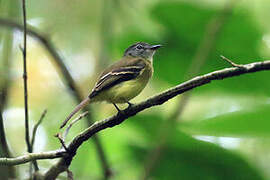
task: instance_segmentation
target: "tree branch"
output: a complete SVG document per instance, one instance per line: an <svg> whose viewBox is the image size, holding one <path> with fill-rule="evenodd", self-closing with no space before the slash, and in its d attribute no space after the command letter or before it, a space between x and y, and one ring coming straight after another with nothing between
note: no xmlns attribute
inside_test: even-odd
<svg viewBox="0 0 270 180"><path fill-rule="evenodd" d="M88 111L84 112L81 114L75 119L70 123L64 132L63 137L64 142L66 138L69 132L69 131L73 125L74 124L80 120L84 117L88 115Z"/></svg>
<svg viewBox="0 0 270 180"><path fill-rule="evenodd" d="M123 113L119 113L116 115L101 121L96 122L91 126L82 132L74 138L68 146L69 153L67 157L62 157L55 166L51 167L45 174L45 179L54 179L61 173L67 170L73 158L76 154L77 150L83 142L87 140L95 134L100 131L107 128L113 127L121 123L130 117L136 115L137 113L154 106L163 104L164 103L178 95L197 87L207 84L214 80L220 80L249 73L266 70L270 70L270 60L252 63L244 65L242 68L232 67L234 68L227 68L209 73L204 75L198 76L181 84L163 92L142 102L124 110L123 109Z"/></svg>
<svg viewBox="0 0 270 180"><path fill-rule="evenodd" d="M35 28L28 25L27 32L27 34L33 37L39 41L49 53L52 57L52 59L57 66L58 66L61 73L64 78L63 82L67 85L67 87L76 101L78 103L79 103L84 99L79 90L73 78L69 72L68 69L64 63L64 61L56 50L56 49L50 39L38 32ZM109 164L105 153L104 152L102 145L98 136L93 138L94 143L96 147L98 155L101 160L102 166L104 169L105 177L111 172ZM17 23L10 20L0 18L0 26L20 30L18 31L23 31L23 27L22 25ZM93 122L91 116L90 111L87 117L88 122ZM83 111L88 111L88 109L84 107Z"/></svg>
<svg viewBox="0 0 270 180"><path fill-rule="evenodd" d="M30 140L29 130L29 126L28 105L28 97L27 80L27 62L26 57L27 59L27 52L26 54L27 48L27 40L26 35L27 31L26 16L25 0L22 0L23 22L23 49L21 49L23 54L23 71L24 89L24 97L25 115L25 139L27 146L28 152L30 153L32 152Z"/></svg>
<svg viewBox="0 0 270 180"><path fill-rule="evenodd" d="M28 153L28 154L13 158L0 158L0 165L18 165L30 162L31 161L45 159L52 159L62 157L66 155L67 153L62 149L63 150L58 150L45 152L33 153Z"/></svg>
<svg viewBox="0 0 270 180"><path fill-rule="evenodd" d="M47 112L47 110L45 109L42 114L39 120L34 126L33 130L32 131L31 145L32 153L34 150L34 146L36 135L37 130L39 126L42 122ZM37 162L38 161L33 161L34 169L35 167L35 171L36 173L39 169ZM32 164L30 164L30 175L32 175ZM33 180L34 179L36 179L34 176ZM35 173L34 175L35 176Z"/></svg>
<svg viewBox="0 0 270 180"><path fill-rule="evenodd" d="M36 135L37 130L39 126L42 122L47 112L47 109L45 109L41 115L40 119L38 121L34 126L33 131L32 129L31 147L33 153L34 150L34 146ZM37 162L38 161L33 161L33 163L35 170L36 174L35 172L34 177L33 179L37 179L35 177L37 174L37 172L39 169ZM31 173L29 174L32 174L32 164L30 164L30 171Z"/></svg>
<svg viewBox="0 0 270 180"><path fill-rule="evenodd" d="M41 115L41 116L39 120L35 125L32 132L31 146L32 148L33 149L35 141L36 133L39 126L42 122L47 112L47 109L45 109Z"/></svg>
<svg viewBox="0 0 270 180"><path fill-rule="evenodd" d="M29 131L29 122L28 103L28 91L27 78L28 80L27 71L27 30L26 13L26 9L25 0L22 0L22 4L23 20L23 48L21 48L21 49L23 56L23 74L24 92L24 100L25 118L25 139L27 147L27 151L30 153L32 153L32 149ZM39 170L38 165L36 161L33 161L33 164L36 172L37 171ZM30 164L30 177L32 173L32 167Z"/></svg>
<svg viewBox="0 0 270 180"><path fill-rule="evenodd" d="M67 153L68 151L68 150L65 144L64 140L61 135L62 134L58 133L54 136L59 140L60 144L61 142L62 148L64 148Z"/></svg>
<svg viewBox="0 0 270 180"><path fill-rule="evenodd" d="M243 65L237 64L235 63L231 60L222 55L220 56L221 58L222 59L226 61L234 67L243 68Z"/></svg>

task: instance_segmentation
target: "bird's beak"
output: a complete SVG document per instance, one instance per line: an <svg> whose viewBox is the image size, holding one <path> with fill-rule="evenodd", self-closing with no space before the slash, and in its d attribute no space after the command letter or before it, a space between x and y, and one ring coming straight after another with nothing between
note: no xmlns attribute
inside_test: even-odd
<svg viewBox="0 0 270 180"><path fill-rule="evenodd" d="M161 47L163 46L161 45L153 45L149 48L152 50L156 50L160 48Z"/></svg>

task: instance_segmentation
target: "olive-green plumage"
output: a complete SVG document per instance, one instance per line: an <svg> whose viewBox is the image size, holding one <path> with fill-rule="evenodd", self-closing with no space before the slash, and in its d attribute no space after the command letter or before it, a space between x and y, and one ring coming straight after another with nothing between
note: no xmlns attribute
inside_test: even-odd
<svg viewBox="0 0 270 180"><path fill-rule="evenodd" d="M153 72L153 68L152 64L153 56L156 50L162 46L160 45L150 45L146 43L140 42L129 47L125 52L123 58L112 65L103 71L89 96L78 105L70 114L66 119L61 126L61 128L65 126L69 119L82 108L91 102L106 101L110 103L114 104L118 111L120 111L116 104L121 103L127 103L130 105L129 101L138 95L145 87L152 76Z"/></svg>
<svg viewBox="0 0 270 180"><path fill-rule="evenodd" d="M139 66L139 72L135 73L128 71L124 72L123 74L117 75L108 76L105 82L101 82L101 84L98 82L90 95L91 98L91 102L100 101L106 101L112 103L126 103L130 100L138 95L145 87L152 75L153 71L152 62L146 59L128 57L124 57L124 58L111 67L106 71L111 72L118 69L119 66L124 67ZM134 77L132 79L118 83L114 85L115 82L127 75L130 75L130 77ZM110 84L114 86L104 88ZM101 76L107 75L105 71ZM91 96L93 94L97 94L92 97Z"/></svg>

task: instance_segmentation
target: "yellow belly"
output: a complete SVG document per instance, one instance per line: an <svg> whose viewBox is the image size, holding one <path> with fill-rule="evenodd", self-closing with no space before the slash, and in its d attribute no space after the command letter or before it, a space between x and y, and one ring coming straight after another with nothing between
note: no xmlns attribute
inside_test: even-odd
<svg viewBox="0 0 270 180"><path fill-rule="evenodd" d="M112 103L127 103L127 102L135 97L144 89L152 75L152 69L146 68L138 77L132 80L126 81L123 82L99 93L98 95L94 97L92 102L95 101L106 101Z"/></svg>
<svg viewBox="0 0 270 180"><path fill-rule="evenodd" d="M147 84L142 82L137 79L133 80L132 80L121 83L111 88L105 92L107 97L106 100L107 101L111 103L125 103L130 100L137 96L145 87L146 85Z"/></svg>

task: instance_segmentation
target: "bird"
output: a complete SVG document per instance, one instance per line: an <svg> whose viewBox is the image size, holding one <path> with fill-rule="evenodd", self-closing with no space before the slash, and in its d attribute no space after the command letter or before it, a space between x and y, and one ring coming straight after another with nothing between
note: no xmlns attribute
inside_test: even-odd
<svg viewBox="0 0 270 180"><path fill-rule="evenodd" d="M126 49L122 58L104 70L99 77L90 94L78 105L74 109L67 117L59 128L63 128L72 117L81 109L87 105L94 102L106 101L114 105L114 106L120 114L121 111L116 104L122 104L127 103L129 107L133 105L129 101L141 93L141 91L145 88L153 74L153 57L157 49L163 46L161 45L151 45L145 42L138 42L133 44Z"/></svg>

